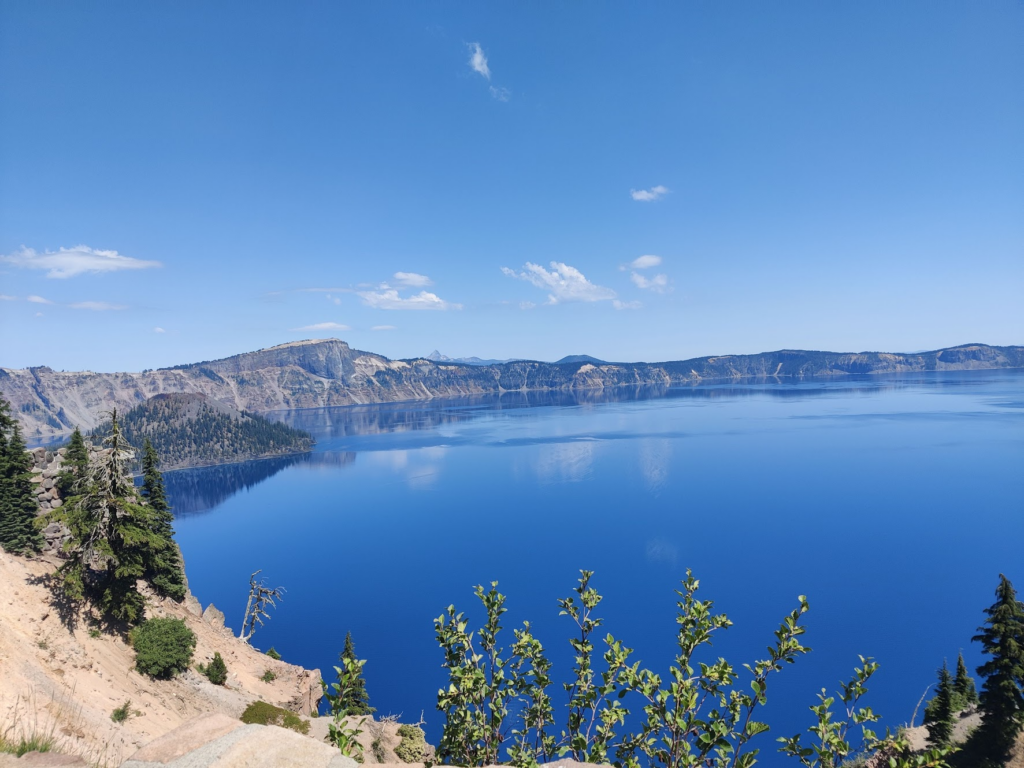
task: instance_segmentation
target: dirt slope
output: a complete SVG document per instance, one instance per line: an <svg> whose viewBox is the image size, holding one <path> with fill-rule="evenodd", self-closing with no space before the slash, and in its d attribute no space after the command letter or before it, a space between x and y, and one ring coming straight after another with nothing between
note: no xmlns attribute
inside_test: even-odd
<svg viewBox="0 0 1024 768"><path fill-rule="evenodd" d="M15 739L31 733L48 733L58 737L60 751L84 756L90 763L115 767L144 744L201 713L218 712L237 718L250 702L259 699L305 714L320 696L320 672L273 660L236 639L229 630L215 624L218 611L209 611L204 621L194 597L182 604L150 597L149 617L170 616L184 619L198 638L194 663L210 660L216 650L222 654L230 673L226 687L215 686L193 670L171 681L155 681L134 671L134 652L120 637L107 634L94 637L80 615L70 628L52 605L49 591L41 580L55 568L55 560L17 558L0 551L0 735ZM136 714L120 725L111 720L111 712L129 699ZM278 677L268 684L259 679L270 668Z"/></svg>

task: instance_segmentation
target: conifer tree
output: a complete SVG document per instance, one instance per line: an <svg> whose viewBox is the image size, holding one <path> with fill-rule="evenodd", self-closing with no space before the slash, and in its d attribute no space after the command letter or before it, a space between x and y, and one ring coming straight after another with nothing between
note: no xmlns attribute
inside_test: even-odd
<svg viewBox="0 0 1024 768"><path fill-rule="evenodd" d="M953 687L954 695L954 708L958 711L977 703L978 699L976 691L974 679L969 675L961 652L958 657L956 674Z"/></svg>
<svg viewBox="0 0 1024 768"><path fill-rule="evenodd" d="M9 404L4 400L0 409L1 418L0 425L0 492L0 544L6 551L14 553L39 552L44 541L36 524L38 506L33 485L30 481L32 464L16 421L9 416Z"/></svg>
<svg viewBox="0 0 1024 768"><path fill-rule="evenodd" d="M77 494L80 483L87 477L89 460L89 453L81 432L77 426L73 432L63 458L61 471L58 476L57 487L62 499L67 499Z"/></svg>
<svg viewBox="0 0 1024 768"><path fill-rule="evenodd" d="M928 728L929 736L929 744L934 747L941 747L949 744L952 736L954 724L953 689L953 680L945 661L938 673L938 682L933 713L933 718Z"/></svg>
<svg viewBox="0 0 1024 768"><path fill-rule="evenodd" d="M363 674L360 666L358 675L351 686L346 690L339 704L349 715L371 715L377 710L369 705L369 699ZM346 635L344 648L340 656L344 669L346 660L353 661L358 661L350 631Z"/></svg>
<svg viewBox="0 0 1024 768"><path fill-rule="evenodd" d="M147 571L147 577L158 592L179 601L185 598L186 590L184 572L180 551L173 539L174 532L172 527L173 517L166 496L162 475L159 470L159 456L147 437L144 442L142 465L143 473L143 483L141 495L151 510L154 533L166 542L166 546L154 552Z"/></svg>
<svg viewBox="0 0 1024 768"><path fill-rule="evenodd" d="M104 441L107 451L99 461L90 465L88 476L80 495L50 514L48 518L62 523L69 529L70 538L65 547L66 560L58 569L62 590L71 600L93 599L104 614L112 619L135 623L143 618L145 603L136 582L145 575L156 553L167 547L168 542L154 532L153 511L148 505L142 504L127 468L132 455L121 432L115 409L111 416L110 432Z"/></svg>
<svg viewBox="0 0 1024 768"><path fill-rule="evenodd" d="M1000 573L1000 583L996 591L997 601L984 611L988 617L973 640L981 643L984 654L990 657L977 671L984 679L979 700L983 723L972 733L971 742L979 753L998 766L1005 762L1021 728L1024 711L1024 698L1021 688L1024 683L1024 604L1017 600L1013 586L1005 576Z"/></svg>

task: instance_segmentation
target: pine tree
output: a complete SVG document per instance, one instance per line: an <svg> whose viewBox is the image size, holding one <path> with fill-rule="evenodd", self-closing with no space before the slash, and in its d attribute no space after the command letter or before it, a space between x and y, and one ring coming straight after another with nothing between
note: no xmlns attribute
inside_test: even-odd
<svg viewBox="0 0 1024 768"><path fill-rule="evenodd" d="M19 425L8 415L9 405L4 400L2 410L3 420L0 424L0 429L3 433L2 451L3 455L0 464L0 544L6 551L21 554L40 551L44 540L36 523L38 508L34 486L30 483L32 463L21 435Z"/></svg>
<svg viewBox="0 0 1024 768"><path fill-rule="evenodd" d="M1021 728L1024 703L1021 687L1024 682L1024 604L1017 600L1013 586L1003 574L996 591L997 601L984 611L988 617L973 640L981 643L984 654L992 657L976 670L984 679L979 701L983 721L971 738L971 743L983 756L1000 765L1006 760Z"/></svg>
<svg viewBox="0 0 1024 768"><path fill-rule="evenodd" d="M974 679L969 675L961 652L958 657L956 674L953 687L954 695L954 708L958 711L977 703L978 699L976 691Z"/></svg>
<svg viewBox="0 0 1024 768"><path fill-rule="evenodd" d="M353 684L345 693L342 700L339 704L350 715L371 715L377 710L369 705L369 699L364 678L361 669ZM344 648L340 656L344 668L344 660L358 661L350 631L346 635Z"/></svg>
<svg viewBox="0 0 1024 768"><path fill-rule="evenodd" d="M66 500L77 494L80 483L87 477L89 461L89 452L80 430L76 427L71 437L63 458L61 471L58 476L57 483L58 490L62 499Z"/></svg>
<svg viewBox="0 0 1024 768"><path fill-rule="evenodd" d="M156 554L167 547L167 541L154 532L153 511L148 505L142 504L127 469L132 455L122 435L115 410L111 419L110 432L104 442L108 450L101 460L90 465L87 479L78 496L48 515L49 519L63 523L69 530L70 538L65 547L66 560L58 569L61 587L66 596L74 600L93 599L106 617L132 624L143 618L145 603L136 582L145 575Z"/></svg>
<svg viewBox="0 0 1024 768"><path fill-rule="evenodd" d="M166 496L162 475L159 471L159 456L147 437L144 442L142 465L143 477L142 496L151 510L153 522L153 533L166 541L166 546L154 552L147 571L146 577L160 594L179 601L185 598L186 590L184 572L180 551L173 539L174 533L172 525L173 517Z"/></svg>
<svg viewBox="0 0 1024 768"><path fill-rule="evenodd" d="M949 745L952 736L954 724L953 689L953 681L945 661L939 671L933 719L928 728L929 735L928 739L931 746L936 747Z"/></svg>

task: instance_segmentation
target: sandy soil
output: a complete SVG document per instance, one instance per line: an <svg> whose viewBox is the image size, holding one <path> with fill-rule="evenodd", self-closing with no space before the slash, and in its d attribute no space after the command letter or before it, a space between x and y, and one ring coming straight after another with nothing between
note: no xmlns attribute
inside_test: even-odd
<svg viewBox="0 0 1024 768"><path fill-rule="evenodd" d="M150 597L149 617L169 616L184 619L198 638L194 663L206 662L220 651L230 672L226 687L215 686L193 669L171 681L155 681L134 671L134 652L118 635L104 634L95 638L81 615L65 621L53 604L43 578L54 570L56 560L19 558L0 552L0 737L17 738L30 733L51 733L60 741L60 751L84 756L91 764L115 767L144 744L200 713L219 712L237 718L250 702L260 699L307 715L320 694L320 672L273 660L236 639L230 631L203 619L194 597L182 604ZM111 721L111 712L129 699L134 714L122 725ZM271 684L259 679L268 668L278 676Z"/></svg>

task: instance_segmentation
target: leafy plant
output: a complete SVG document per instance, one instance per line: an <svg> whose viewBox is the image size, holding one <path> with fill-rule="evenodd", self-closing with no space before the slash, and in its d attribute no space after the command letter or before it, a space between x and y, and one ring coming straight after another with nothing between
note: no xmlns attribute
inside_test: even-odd
<svg viewBox="0 0 1024 768"><path fill-rule="evenodd" d="M369 698L366 688L365 680L360 672L347 693L347 700L341 704L350 715L371 715L377 710L369 705ZM357 656L354 648L354 644L350 631L346 635L343 651L339 658L343 663L347 660L356 660Z"/></svg>
<svg viewBox="0 0 1024 768"><path fill-rule="evenodd" d="M675 768L725 766L744 768L753 764L758 752L747 743L768 728L751 717L758 706L765 705L769 676L808 651L798 640L805 630L798 622L807 609L806 599L783 621L767 659L748 666L753 694L733 686L740 675L724 660L695 669L694 653L711 642L714 632L732 625L726 616L713 614L712 603L694 597L700 583L688 572L680 594L678 652L667 684L657 675L628 660L632 651L609 633L602 638L604 650L597 662L594 639L603 622L593 614L602 598L591 585L592 571L582 571L573 595L560 601L561 613L574 620L578 633L569 641L575 653L572 682L562 684L569 698L566 728L557 737L552 734L551 665L528 623L515 632L510 657L504 658L497 642L505 600L493 582L489 591L480 586L474 590L488 617L479 632L469 632L466 617L452 606L433 623L449 677L448 686L438 692L438 708L446 717L438 754L439 760L469 767L501 762L503 746L512 764L526 768L564 754L582 762L611 763L631 768L645 756L652 764ZM646 718L639 733L617 736L630 712L621 702L627 695L642 701Z"/></svg>
<svg viewBox="0 0 1024 768"><path fill-rule="evenodd" d="M266 683L270 683L277 679L277 674L270 669L266 669L262 676L261 675L260 680Z"/></svg>
<svg viewBox="0 0 1024 768"><path fill-rule="evenodd" d="M267 650L265 655L274 660L280 660L281 656L273 646Z"/></svg>
<svg viewBox="0 0 1024 768"><path fill-rule="evenodd" d="M290 729L304 735L308 735L310 725L309 721L304 720L294 713L263 701L256 701L247 706L240 719L245 724L275 725Z"/></svg>
<svg viewBox="0 0 1024 768"><path fill-rule="evenodd" d="M346 703L350 701L362 676L362 669L366 661L342 657L343 667L334 667L338 681L329 685L321 680L324 695L327 700L333 722L328 725L328 740L340 750L342 754L355 759L359 762L363 762L363 747L356 738L363 732L359 727L366 723L364 718L353 724L352 720L355 716L346 708Z"/></svg>
<svg viewBox="0 0 1024 768"><path fill-rule="evenodd" d="M858 706L861 698L868 692L867 683L880 666L869 658L859 657L863 666L854 669L854 676L849 682L841 684L841 690L837 695L844 707L846 719L839 719L832 710L837 697L828 696L824 689L818 696L820 703L810 708L818 721L808 729L815 741L807 744L801 743L802 734L778 739L782 744L780 751L789 756L796 757L805 768L831 768L846 764L847 758L853 755L850 731L851 726L860 726L863 751L873 753L883 761L878 764L892 768L948 768L947 758L956 751L956 747L937 747L915 755L910 752L909 745L902 732L894 736L888 732L880 739L867 725L880 719L870 708Z"/></svg>
<svg viewBox="0 0 1024 768"><path fill-rule="evenodd" d="M129 636L130 641L136 652L136 667L139 672L157 678L169 678L186 670L191 662L196 643L196 637L182 619L168 618L154 618L146 621L132 630Z"/></svg>
<svg viewBox="0 0 1024 768"><path fill-rule="evenodd" d="M88 631L89 637L93 639L97 639L101 637L101 632L98 628L93 628Z"/></svg>

